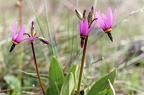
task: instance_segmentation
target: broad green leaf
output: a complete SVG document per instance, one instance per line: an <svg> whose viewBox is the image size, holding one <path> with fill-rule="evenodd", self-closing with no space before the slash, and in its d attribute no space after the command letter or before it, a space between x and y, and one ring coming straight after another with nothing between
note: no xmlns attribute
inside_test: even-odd
<svg viewBox="0 0 144 95"><path fill-rule="evenodd" d="M112 85L114 82L114 81L116 74L116 69L113 70L113 71L101 78L97 81L96 81L89 91L87 95L96 95L100 92L103 91L108 88L109 84L108 79L109 79Z"/></svg>
<svg viewBox="0 0 144 95"><path fill-rule="evenodd" d="M74 87L74 78L73 73L68 73L70 74L67 74L64 80L61 90L60 95L72 95L72 94Z"/></svg>
<svg viewBox="0 0 144 95"><path fill-rule="evenodd" d="M106 95L115 95L115 91L113 85L112 85L110 80L108 79L109 84L110 88L108 90L108 94Z"/></svg>
<svg viewBox="0 0 144 95"><path fill-rule="evenodd" d="M12 93L11 95L20 95L21 88L20 90L21 86L21 83L19 79L12 75L7 75L4 77L4 81L5 80L8 85L9 83L10 88L15 89Z"/></svg>
<svg viewBox="0 0 144 95"><path fill-rule="evenodd" d="M108 78L109 86L106 90L105 90L98 93L97 95L115 95L115 92L113 86Z"/></svg>
<svg viewBox="0 0 144 95"><path fill-rule="evenodd" d="M60 64L56 58L54 57L53 57L51 62L50 62L49 77L49 86L47 90L47 95L59 95L58 92L57 88L60 90L62 86L64 78L64 75Z"/></svg>
<svg viewBox="0 0 144 95"><path fill-rule="evenodd" d="M72 92L72 95L74 95L75 89L77 87L78 79L78 65L73 65L75 66L72 66L69 72L70 74L70 72L73 73L74 77L74 88Z"/></svg>
<svg viewBox="0 0 144 95"><path fill-rule="evenodd" d="M48 89L47 88L46 95L59 95L60 92L58 87L56 83L57 82L53 83Z"/></svg>
<svg viewBox="0 0 144 95"><path fill-rule="evenodd" d="M74 80L76 84L78 80L78 65L73 65L75 66L72 66L69 72L69 73L72 72L74 76Z"/></svg>

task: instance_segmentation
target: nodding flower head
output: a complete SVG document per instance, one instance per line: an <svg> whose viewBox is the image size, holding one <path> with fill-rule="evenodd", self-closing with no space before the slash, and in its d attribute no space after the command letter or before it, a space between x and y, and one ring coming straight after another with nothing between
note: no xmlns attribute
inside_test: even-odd
<svg viewBox="0 0 144 95"><path fill-rule="evenodd" d="M96 25L96 20L95 22L96 18L93 18L94 8L92 7L90 12L89 13L87 17L86 14L86 10L83 11L83 14L82 14L77 10L75 10L76 13L79 19L80 19L79 24L80 33L81 43L81 48L83 48L85 41L85 40L88 36L91 31L93 30L95 25Z"/></svg>
<svg viewBox="0 0 144 95"><path fill-rule="evenodd" d="M82 21L81 19L79 23L80 33L80 37L87 37L89 34L94 28L95 24L91 26L88 25L88 19L82 19Z"/></svg>
<svg viewBox="0 0 144 95"><path fill-rule="evenodd" d="M21 42L25 32L26 28L26 26L24 25L21 27L17 35L16 36L17 25L18 27L18 22L15 22L12 28L12 42L13 44L10 49L10 53L14 48L15 46Z"/></svg>
<svg viewBox="0 0 144 95"><path fill-rule="evenodd" d="M88 25L88 19L82 19L81 21L80 19L79 25L80 31L81 45L81 49L83 47L85 40L88 36L90 32L94 29L95 24L91 26Z"/></svg>
<svg viewBox="0 0 144 95"><path fill-rule="evenodd" d="M25 33L26 27L24 24L22 27L21 27L19 32L17 36L16 35L16 31L18 24L19 23L15 22L12 29L12 43L13 43L10 49L10 52L13 50L16 45L25 40L31 41L32 42L38 39L45 44L49 45L51 43L45 38L41 37L37 37L36 34L35 30L34 29L34 22L32 21L31 31L31 35L27 33ZM26 36L27 34L28 38L22 39L25 34Z"/></svg>
<svg viewBox="0 0 144 95"><path fill-rule="evenodd" d="M25 33L26 27L24 24L20 29L18 33L18 35L16 35L16 32L18 24L19 23L15 22L12 29L12 43L16 45L20 43L21 42L24 35L23 34Z"/></svg>
<svg viewBox="0 0 144 95"><path fill-rule="evenodd" d="M101 14L100 11L96 12L95 17L98 18L97 22L98 24L102 29L105 33L107 33L111 41L113 42L113 39L111 33L110 33L112 30L113 25L117 17L117 12L115 8L113 15L112 12L112 11L110 7L107 9L107 15Z"/></svg>

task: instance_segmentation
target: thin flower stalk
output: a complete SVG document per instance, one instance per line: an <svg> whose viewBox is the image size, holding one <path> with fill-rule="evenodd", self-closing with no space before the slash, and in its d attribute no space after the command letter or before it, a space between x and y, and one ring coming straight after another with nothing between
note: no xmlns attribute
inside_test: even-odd
<svg viewBox="0 0 144 95"><path fill-rule="evenodd" d="M18 26L18 22L15 22L12 28L12 45L10 49L10 52L12 52L16 45L17 45L23 41L27 40L32 41L37 39L37 37L33 37L29 36L28 38L23 39L24 35L24 34L28 34L24 32L26 31L26 26L24 25L21 27L18 33L19 34L16 34L17 26ZM45 42L46 43L48 44L48 42L46 39Z"/></svg>
<svg viewBox="0 0 144 95"><path fill-rule="evenodd" d="M48 40L45 38L41 37L37 37L36 34L34 26L34 22L32 20L32 24L30 25L32 25L31 30L31 35L27 34L29 37L30 38L31 36L32 40L34 37L34 40L30 42L32 43L31 44L33 55L35 67L38 78L42 92L43 92L43 95L46 95L44 88L42 84L42 83L39 71L36 58L34 46L34 41L35 40L38 39L45 44L49 45L50 44Z"/></svg>
<svg viewBox="0 0 144 95"><path fill-rule="evenodd" d="M33 42L31 42L31 44L33 55L35 67L38 78L38 80L40 84L41 89L43 93L43 95L46 95L44 88L42 84L42 83L39 71L36 58L34 46Z"/></svg>
<svg viewBox="0 0 144 95"><path fill-rule="evenodd" d="M85 39L85 42L83 50L81 62L80 71L79 77L77 90L77 94L75 95L79 95L80 93L80 89L82 78L83 73L84 65L85 58L87 45L88 37Z"/></svg>
<svg viewBox="0 0 144 95"><path fill-rule="evenodd" d="M22 26L19 31L16 37L16 32L18 24L18 22L15 22L12 28L12 43L13 43L10 49L10 52L12 52L12 51L16 45L17 45L21 42L24 35L26 29L25 25Z"/></svg>
<svg viewBox="0 0 144 95"><path fill-rule="evenodd" d="M20 43L21 42L25 40L31 41L31 44L33 55L35 67L38 78L38 80L40 84L41 89L43 93L43 95L47 95L45 93L44 87L42 85L42 81L41 80L39 71L36 58L34 46L34 41L38 39L45 44L49 45L51 43L45 38L41 37L37 37L34 29L34 22L32 22L31 35L27 33L25 33L26 28L24 24L20 29L20 30L16 36L16 31L18 24L19 23L15 22L12 29L12 42L13 44L10 49L10 53L14 48L14 47ZM24 39L23 40L23 36L26 35L29 37Z"/></svg>
<svg viewBox="0 0 144 95"><path fill-rule="evenodd" d="M79 95L80 94L80 90L81 84L83 73L84 64L86 52L87 43L88 39L88 37L90 33L94 28L96 24L96 20L98 19L94 18L93 19L94 8L92 7L90 12L89 13L87 17L86 14L86 10L83 11L83 13L82 15L79 11L75 10L76 13L79 19L80 19L79 24L80 35L81 41L80 46L81 44L81 48L83 48L83 50L81 62L80 70L78 84L76 95Z"/></svg>

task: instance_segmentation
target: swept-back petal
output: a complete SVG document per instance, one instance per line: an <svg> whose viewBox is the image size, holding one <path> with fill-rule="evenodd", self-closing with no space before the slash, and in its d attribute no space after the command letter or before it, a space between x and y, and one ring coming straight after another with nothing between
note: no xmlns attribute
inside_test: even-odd
<svg viewBox="0 0 144 95"><path fill-rule="evenodd" d="M115 21L117 17L117 12L115 8L113 15L113 17L112 26Z"/></svg>
<svg viewBox="0 0 144 95"><path fill-rule="evenodd" d="M87 36L89 35L87 35L88 25L88 20L86 19L85 18L83 27L83 31L82 35Z"/></svg>
<svg viewBox="0 0 144 95"><path fill-rule="evenodd" d="M80 20L79 25L80 33L81 35L81 32L83 29L82 30L83 26L83 20Z"/></svg>
<svg viewBox="0 0 144 95"><path fill-rule="evenodd" d="M18 42L20 42L22 38L24 35L23 34L25 33L26 27L27 26L23 25L20 30L15 41Z"/></svg>
<svg viewBox="0 0 144 95"><path fill-rule="evenodd" d="M15 22L12 28L12 40L15 40L16 31L18 24L18 22Z"/></svg>
<svg viewBox="0 0 144 95"><path fill-rule="evenodd" d="M102 19L104 22L108 19L107 18L103 13L102 15Z"/></svg>
<svg viewBox="0 0 144 95"><path fill-rule="evenodd" d="M96 12L95 17L95 18L99 18L97 20L98 25L104 30L105 28L105 26L104 22L101 17L100 12L101 11Z"/></svg>
<svg viewBox="0 0 144 95"><path fill-rule="evenodd" d="M80 30L80 35L83 36L87 36L88 24L88 20L87 19L83 19L82 21L81 19L79 24Z"/></svg>
<svg viewBox="0 0 144 95"><path fill-rule="evenodd" d="M110 23L108 18L103 14L102 13L102 17L105 28L109 28L110 27Z"/></svg>
<svg viewBox="0 0 144 95"><path fill-rule="evenodd" d="M107 28L107 29L112 27L112 22L111 20L110 22L108 17L105 17L104 24L105 24L105 28ZM101 14L104 16L106 15Z"/></svg>
<svg viewBox="0 0 144 95"><path fill-rule="evenodd" d="M93 30L96 24L96 19L93 23L93 24L88 30L88 34Z"/></svg>
<svg viewBox="0 0 144 95"><path fill-rule="evenodd" d="M28 37L30 38L26 38L20 41L28 40L29 41L33 41L37 39L37 37Z"/></svg>
<svg viewBox="0 0 144 95"><path fill-rule="evenodd" d="M109 7L107 11L107 15L108 21L109 23L111 27L112 25L112 11L110 7Z"/></svg>

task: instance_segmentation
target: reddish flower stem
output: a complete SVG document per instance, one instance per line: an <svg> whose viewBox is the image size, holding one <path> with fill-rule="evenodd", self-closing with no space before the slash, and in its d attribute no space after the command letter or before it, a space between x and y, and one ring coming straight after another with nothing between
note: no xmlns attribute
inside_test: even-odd
<svg viewBox="0 0 144 95"><path fill-rule="evenodd" d="M33 55L35 67L38 78L41 88L41 89L43 93L43 95L47 95L45 93L45 91L42 85L42 81L41 80L39 71L36 58L34 46L33 42L31 42L31 44Z"/></svg>
<svg viewBox="0 0 144 95"><path fill-rule="evenodd" d="M82 78L84 65L85 57L87 44L88 38L88 36L85 40L85 44L84 45L82 57L80 71L79 78L77 90L77 94L75 95L79 95L80 93L80 89Z"/></svg>

